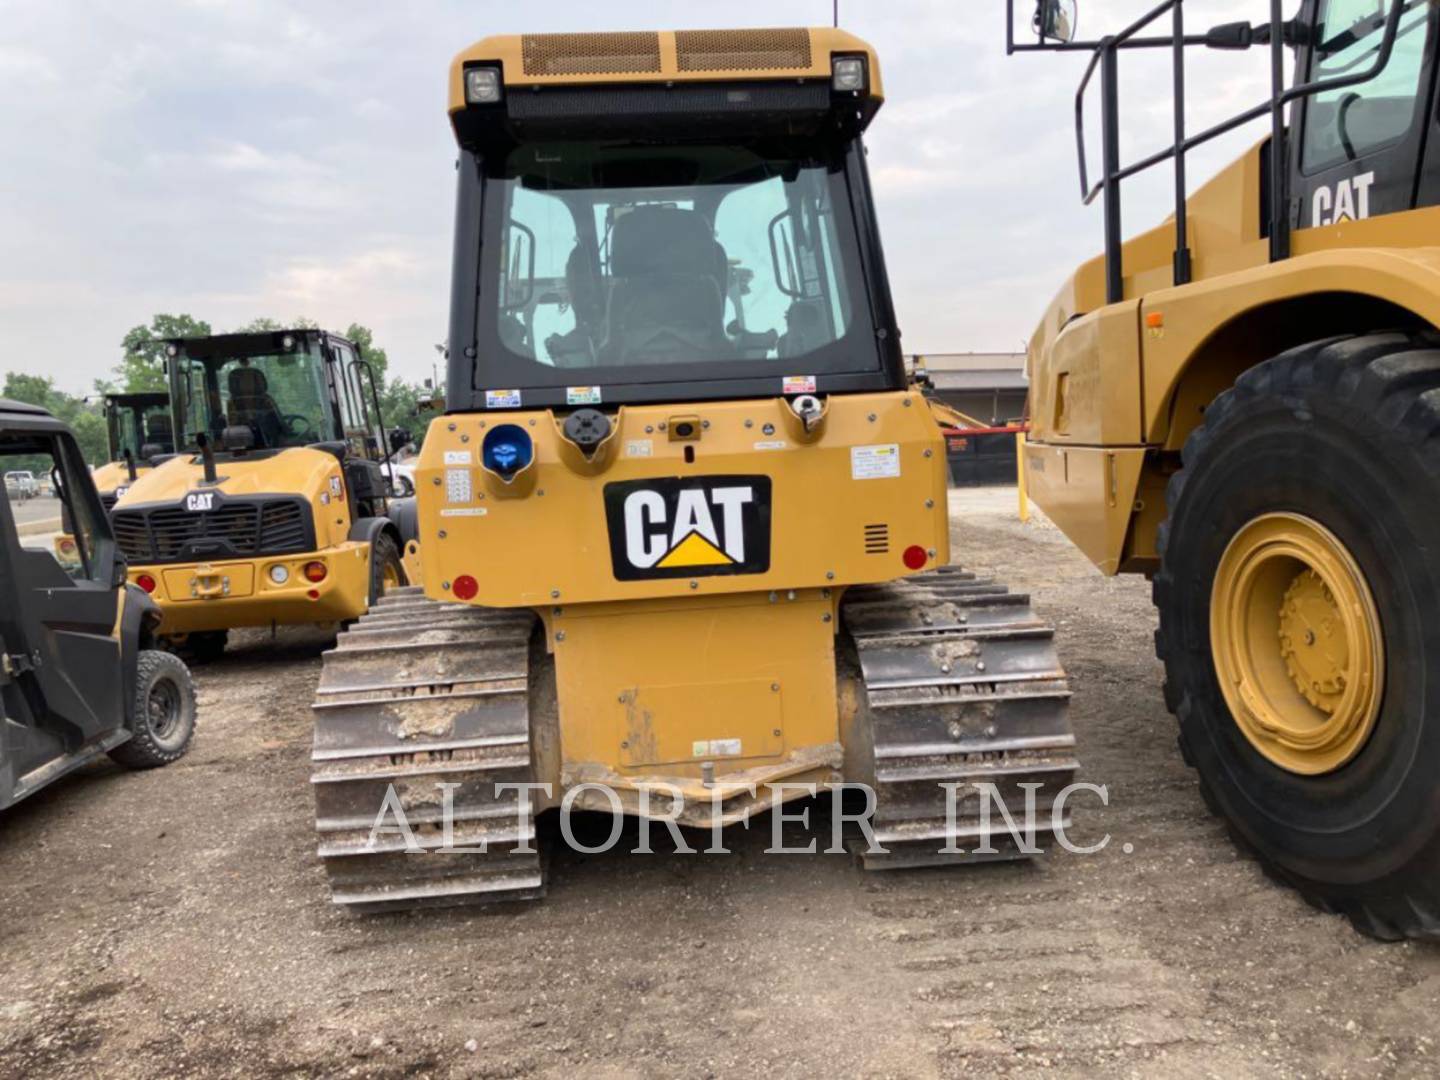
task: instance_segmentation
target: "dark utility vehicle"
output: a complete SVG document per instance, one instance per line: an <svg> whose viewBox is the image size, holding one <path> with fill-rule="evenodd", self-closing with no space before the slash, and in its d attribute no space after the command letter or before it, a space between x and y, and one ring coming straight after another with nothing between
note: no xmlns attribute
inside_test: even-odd
<svg viewBox="0 0 1440 1080"><path fill-rule="evenodd" d="M188 669L175 655L153 649L153 632L160 619L157 607L140 589L126 585L126 570L89 471L68 428L39 407L0 399L0 469L18 469L51 476L56 507L46 498L13 503L8 493L0 495L0 808L7 807L102 753L134 769L154 767L178 760L189 748L196 717L196 697ZM66 534L57 532L61 516L69 524Z"/></svg>

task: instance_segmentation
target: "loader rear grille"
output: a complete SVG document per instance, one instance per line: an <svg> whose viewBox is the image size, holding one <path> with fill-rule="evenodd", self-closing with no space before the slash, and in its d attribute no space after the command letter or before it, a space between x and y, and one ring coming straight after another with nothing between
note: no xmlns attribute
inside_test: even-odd
<svg viewBox="0 0 1440 1080"><path fill-rule="evenodd" d="M808 69L812 63L810 36L805 29L778 29L774 30L696 30L676 32L677 66L681 72Z"/></svg>
<svg viewBox="0 0 1440 1080"><path fill-rule="evenodd" d="M864 526L864 549L867 554L886 554L889 550L889 535L888 524L871 524Z"/></svg>
<svg viewBox="0 0 1440 1080"><path fill-rule="evenodd" d="M660 36L652 32L630 32L626 33L579 33L522 35L522 68L525 75L575 75L661 73Z"/></svg>
<svg viewBox="0 0 1440 1080"><path fill-rule="evenodd" d="M112 517L112 527L121 550L131 563L156 563L285 554L311 550L314 545L312 524L308 507L299 499L252 501L217 501L213 510L194 512L178 507L116 510Z"/></svg>

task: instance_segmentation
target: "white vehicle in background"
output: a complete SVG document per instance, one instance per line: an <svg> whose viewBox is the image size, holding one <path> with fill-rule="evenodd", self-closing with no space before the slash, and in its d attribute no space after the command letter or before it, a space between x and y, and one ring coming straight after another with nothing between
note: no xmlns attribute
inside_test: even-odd
<svg viewBox="0 0 1440 1080"><path fill-rule="evenodd" d="M394 461L382 466L382 470L390 485L393 495L397 497L412 497L415 493L415 467L413 458L405 463Z"/></svg>
<svg viewBox="0 0 1440 1080"><path fill-rule="evenodd" d="M6 494L13 498L24 500L36 497L40 494L40 485L31 471L6 471L4 478Z"/></svg>

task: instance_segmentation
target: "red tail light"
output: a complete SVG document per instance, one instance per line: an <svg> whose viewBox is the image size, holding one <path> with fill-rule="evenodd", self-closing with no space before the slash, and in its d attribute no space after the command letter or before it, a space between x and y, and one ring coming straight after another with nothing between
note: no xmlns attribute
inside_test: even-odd
<svg viewBox="0 0 1440 1080"><path fill-rule="evenodd" d="M452 594L462 601L472 600L478 593L478 581L470 575L461 575L452 582Z"/></svg>
<svg viewBox="0 0 1440 1080"><path fill-rule="evenodd" d="M918 570L923 568L929 559L926 549L918 545L911 545L904 550L902 557L904 565L911 570Z"/></svg>
<svg viewBox="0 0 1440 1080"><path fill-rule="evenodd" d="M157 581L153 576L147 573L142 573L137 575L135 582L142 590L148 594L153 594L157 587Z"/></svg>
<svg viewBox="0 0 1440 1080"><path fill-rule="evenodd" d="M327 575L327 569L324 563L319 561L312 561L305 564L302 571L306 579L313 583L318 583L324 581Z"/></svg>

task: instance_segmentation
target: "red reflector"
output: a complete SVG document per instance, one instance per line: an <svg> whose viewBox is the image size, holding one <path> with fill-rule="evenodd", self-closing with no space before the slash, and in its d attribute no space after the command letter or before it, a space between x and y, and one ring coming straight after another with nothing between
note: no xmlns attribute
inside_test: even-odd
<svg viewBox="0 0 1440 1080"><path fill-rule="evenodd" d="M327 573L327 569L324 563L317 561L312 561L305 564L302 571L306 579L312 582L317 583L325 580Z"/></svg>
<svg viewBox="0 0 1440 1080"><path fill-rule="evenodd" d="M157 587L157 581L153 576L147 573L143 573L136 576L135 582L140 588L148 594L153 594Z"/></svg>
<svg viewBox="0 0 1440 1080"><path fill-rule="evenodd" d="M904 565L911 570L918 570L924 567L929 559L926 549L918 545L911 545L904 550L902 557Z"/></svg>
<svg viewBox="0 0 1440 1080"><path fill-rule="evenodd" d="M312 600L318 600L320 596L319 590L311 589L307 591L308 598Z"/></svg>
<svg viewBox="0 0 1440 1080"><path fill-rule="evenodd" d="M452 584L452 592L459 600L468 601L474 598L478 593L478 581L470 575L459 575Z"/></svg>

